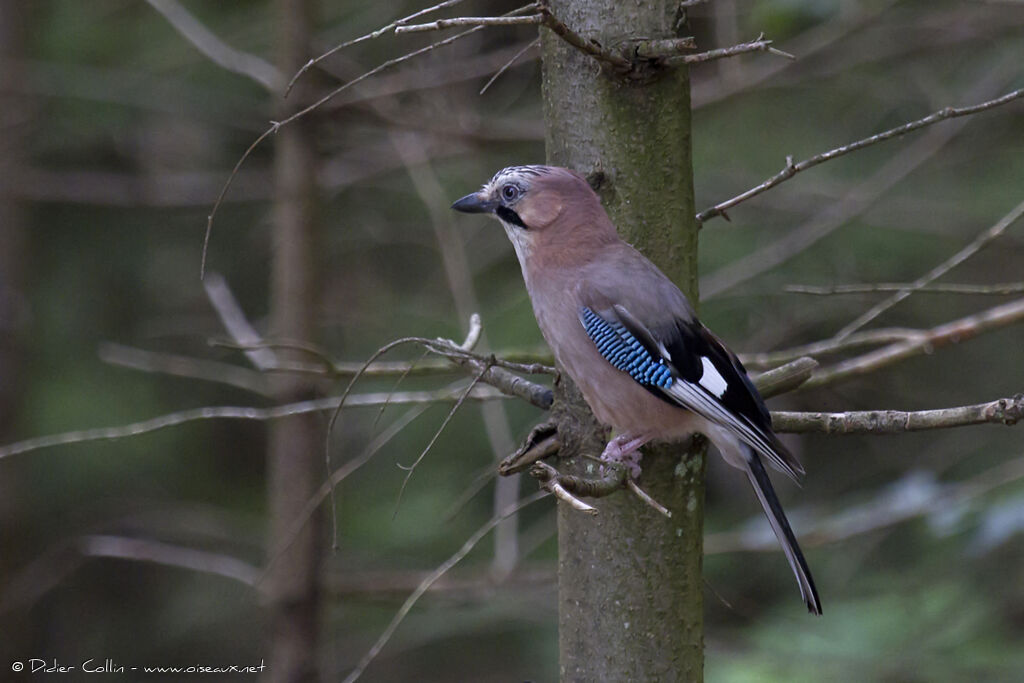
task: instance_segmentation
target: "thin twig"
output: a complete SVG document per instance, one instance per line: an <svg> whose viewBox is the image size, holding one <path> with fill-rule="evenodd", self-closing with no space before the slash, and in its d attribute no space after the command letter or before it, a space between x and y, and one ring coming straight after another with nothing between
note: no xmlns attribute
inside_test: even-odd
<svg viewBox="0 0 1024 683"><path fill-rule="evenodd" d="M784 286L784 292L819 296L891 292L897 292L912 288L914 283L874 283L870 284L852 284L825 286L803 285L794 284ZM976 284L944 283L933 283L913 289L918 293L980 295L1008 295L1024 293L1024 282L1015 282L988 285Z"/></svg>
<svg viewBox="0 0 1024 683"><path fill-rule="evenodd" d="M256 587L260 572L258 567L237 558L207 551L173 545L153 540L109 535L88 535L77 539L76 545L79 552L88 557L116 558L140 562L146 562L220 576L240 582L250 587Z"/></svg>
<svg viewBox="0 0 1024 683"><path fill-rule="evenodd" d="M446 0L431 7L423 9L369 33L354 39L341 43L315 58L310 59L303 67L299 69L289 82L284 93L286 98L299 78L312 67L343 49L366 41L378 38L405 23L426 14L459 4L464 0Z"/></svg>
<svg viewBox="0 0 1024 683"><path fill-rule="evenodd" d="M742 353L738 356L744 364L751 367L769 367L788 362L805 356L820 357L839 353L865 347L872 347L906 341L917 340L928 334L928 330L908 328L885 328L857 333L840 342L832 338L777 351L757 353Z"/></svg>
<svg viewBox="0 0 1024 683"><path fill-rule="evenodd" d="M768 398L797 389L808 380L819 365L817 361L810 357L804 356L783 365L762 373L752 378L755 385L763 398Z"/></svg>
<svg viewBox="0 0 1024 683"><path fill-rule="evenodd" d="M401 374L396 380L391 389L391 393L396 393L399 387L415 366L418 361L413 361L409 366L409 370ZM378 423L383 416L390 402L387 402L381 406L371 426L371 431L375 430ZM422 360L424 358L430 353L429 349L425 349L418 360Z"/></svg>
<svg viewBox="0 0 1024 683"><path fill-rule="evenodd" d="M262 408L239 406L213 406L180 411L141 421L119 426L78 430L31 438L0 446L0 459L26 452L57 446L104 440L114 440L136 436L191 422L216 419L234 419L258 421L265 421L314 412L324 412L336 410L341 403L339 396ZM356 407L378 406L389 400L392 405L409 405L456 401L460 394L449 391L418 391L394 395L389 392L383 392L353 395L346 397L345 405ZM475 400L493 400L507 398L505 393L477 389L468 398Z"/></svg>
<svg viewBox="0 0 1024 683"><path fill-rule="evenodd" d="M419 404L412 407L392 423L369 443L359 455L348 460L332 473L307 503L302 513L292 521L291 525L283 540L270 554L267 564L257 583L262 584L276 563L289 549L319 507L346 478L367 463L375 454L395 437L409 424L425 412L430 406L426 404Z"/></svg>
<svg viewBox="0 0 1024 683"><path fill-rule="evenodd" d="M439 20L427 23L410 25L400 25L395 28L395 33L399 34L442 30L455 27L478 26L540 25L543 21L543 15L532 15L513 17L461 17Z"/></svg>
<svg viewBox="0 0 1024 683"><path fill-rule="evenodd" d="M284 364L270 365L265 368L265 372L302 372L318 374L327 374L333 377L347 377L358 373L364 376L390 376L401 375L446 374L454 371L453 356L460 360L470 358L482 362L490 359L482 355L462 353L457 347L450 349L437 345L437 340L426 340L435 343L427 350L442 357L418 360L414 363L407 361L376 361L364 368L365 363L334 361L314 347L287 342L262 341L249 344L243 344L216 339L209 342L211 346L245 351L259 349L291 348L312 353L321 361L321 365ZM540 352L526 352L514 349L494 352L494 366L526 374L557 374L555 368L548 364L553 360L549 354Z"/></svg>
<svg viewBox="0 0 1024 683"><path fill-rule="evenodd" d="M203 284L207 297L229 335L235 343L246 350L245 355L257 370L264 371L277 363L277 355L263 344L262 338L249 322L223 276L213 271L204 280Z"/></svg>
<svg viewBox="0 0 1024 683"><path fill-rule="evenodd" d="M241 389L265 396L270 394L266 376L252 370L232 364L192 357L146 350L113 343L100 343L97 353L101 361L113 365L153 373L160 373L178 377L214 382Z"/></svg>
<svg viewBox="0 0 1024 683"><path fill-rule="evenodd" d="M893 343L880 349L858 356L818 370L800 389L817 387L876 371L881 368L913 356L929 353L940 347L961 342L991 330L1024 321L1024 297L976 314L959 319L928 330L924 334Z"/></svg>
<svg viewBox="0 0 1024 683"><path fill-rule="evenodd" d="M1001 399L987 403L939 409L908 412L892 410L868 411L854 411L839 413L775 411L771 414L774 431L791 433L860 434L879 435L967 426L982 424L996 424L1013 425L1024 418L1024 395L1020 394L1014 397Z"/></svg>
<svg viewBox="0 0 1024 683"><path fill-rule="evenodd" d="M549 495L547 491L539 491L512 505L500 514L493 517L472 535L457 552L450 557L419 584L416 589L406 600L376 642L362 658L352 672L345 678L343 683L354 683L388 642L399 625L422 595L428 591L433 584L458 563L495 527L502 521L529 505Z"/></svg>
<svg viewBox="0 0 1024 683"><path fill-rule="evenodd" d="M488 368L484 367L475 377L450 410L426 446L413 463L407 466L398 463L399 468L407 472L400 487L396 501L395 510L393 516L397 514L404 492L413 473L434 445L455 414L478 383Z"/></svg>
<svg viewBox="0 0 1024 683"><path fill-rule="evenodd" d="M1019 89L1001 96L975 105L959 108L947 107L918 120L910 122L875 135L853 142L795 163L789 157L783 170L757 186L732 198L717 204L697 214L696 219L700 224L716 216L724 215L725 211L785 181L804 170L838 157L939 122L944 120L973 114L1006 104L1024 96L1024 89Z"/></svg>
<svg viewBox="0 0 1024 683"><path fill-rule="evenodd" d="M631 477L626 477L626 487L643 502L661 514L668 518L672 517L671 511L653 498L639 487Z"/></svg>
<svg viewBox="0 0 1024 683"><path fill-rule="evenodd" d="M375 352L352 377L343 392L329 420L325 435L324 448L324 458L326 471L329 479L332 470L331 461L331 440L335 426L345 404L347 398L364 371L375 360L397 346L412 343L422 343L429 351L431 343L438 344L444 344L458 351L463 351L463 346L469 345L471 341L475 345L475 339L479 334L480 318L471 318L471 328L468 336L463 345L459 345L452 341L439 339L432 342L423 338L411 337L399 339L384 345ZM330 495L332 518L332 547L336 550L338 546L338 534L336 510L336 501L333 487L330 488ZM460 406L468 392L456 402L456 408ZM477 380L474 380L471 387L476 386ZM393 392L389 392L388 404Z"/></svg>
<svg viewBox="0 0 1024 683"><path fill-rule="evenodd" d="M312 344L295 341L260 341L249 343L229 342L218 339L212 339L207 342L212 347L248 351L264 349L272 351L283 350L299 351L309 355L318 361L317 365L312 365L300 362L278 361L275 356L273 362L260 369L265 372L288 372L336 376L342 373L335 372L335 364L325 351Z"/></svg>
<svg viewBox="0 0 1024 683"><path fill-rule="evenodd" d="M449 522L456 517L475 496L486 487L489 482L497 476L497 472L493 466L489 463L478 470L474 475L471 482L449 505L444 512L440 515L440 519L445 522Z"/></svg>
<svg viewBox="0 0 1024 683"><path fill-rule="evenodd" d="M900 291L880 302L840 330L835 336L838 341L844 339L917 291L931 283L970 258L1001 235L1024 214L1024 200L992 226L975 238L971 243Z"/></svg>
<svg viewBox="0 0 1024 683"><path fill-rule="evenodd" d="M949 343L953 343L1024 320L1024 305L1018 300L1008 304L964 317L929 329L901 328L885 328L855 333L842 340L831 338L778 351L753 354L739 354L741 361L749 366L762 367L786 363L805 356L821 357L865 347L882 346L887 356L897 350L910 347L922 353L928 352ZM818 376L833 371L837 365L817 372ZM893 361L908 357L900 352ZM821 380L816 378L809 386L817 386Z"/></svg>
<svg viewBox="0 0 1024 683"><path fill-rule="evenodd" d="M540 38L536 38L526 45L506 62L487 82L477 94L483 95L498 78L514 65L514 63L530 49L540 45Z"/></svg>
<svg viewBox="0 0 1024 683"><path fill-rule="evenodd" d="M757 39L749 42L690 55L667 57L666 64L693 64L707 62L752 52L766 52L792 60L796 60L795 56L772 47L772 41L764 39L763 35Z"/></svg>
<svg viewBox="0 0 1024 683"><path fill-rule="evenodd" d="M217 65L227 70L250 78L271 92L277 92L284 81L284 76L270 63L257 56L234 49L225 43L190 13L176 0L147 0L148 4L163 16L179 34Z"/></svg>

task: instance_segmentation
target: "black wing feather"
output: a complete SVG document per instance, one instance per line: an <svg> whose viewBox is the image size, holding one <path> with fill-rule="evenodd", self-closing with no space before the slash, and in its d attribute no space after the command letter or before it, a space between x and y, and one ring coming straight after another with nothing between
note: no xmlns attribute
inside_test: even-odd
<svg viewBox="0 0 1024 683"><path fill-rule="evenodd" d="M770 414L739 359L697 320L670 319L658 326L646 326L620 304L610 309L592 312L609 324L621 326L654 358L662 358L676 377L688 383L699 400L699 405L682 405L728 427L730 421L719 418L727 414L735 417L732 427L741 437L766 457L773 466L796 480L804 471L799 462L778 439L772 430ZM721 394L714 393L701 383L706 371L703 358L708 360L725 384ZM656 386L644 384L645 388L663 400L674 405L681 405L679 398Z"/></svg>

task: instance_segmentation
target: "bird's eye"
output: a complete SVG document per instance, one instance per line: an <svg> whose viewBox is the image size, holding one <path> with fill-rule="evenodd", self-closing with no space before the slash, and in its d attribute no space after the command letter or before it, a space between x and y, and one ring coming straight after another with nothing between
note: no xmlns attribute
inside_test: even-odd
<svg viewBox="0 0 1024 683"><path fill-rule="evenodd" d="M508 201L512 201L519 197L520 191L518 187L511 184L507 184L501 189L501 193L504 200Z"/></svg>

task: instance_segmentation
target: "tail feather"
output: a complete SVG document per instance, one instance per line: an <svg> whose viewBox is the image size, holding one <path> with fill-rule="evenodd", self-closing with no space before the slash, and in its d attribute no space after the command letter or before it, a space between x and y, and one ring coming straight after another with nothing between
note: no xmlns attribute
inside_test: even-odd
<svg viewBox="0 0 1024 683"><path fill-rule="evenodd" d="M802 597L810 613L818 615L823 613L816 588L808 566L760 458L755 452L748 449L745 469L765 513L784 551L791 568L797 579Z"/></svg>

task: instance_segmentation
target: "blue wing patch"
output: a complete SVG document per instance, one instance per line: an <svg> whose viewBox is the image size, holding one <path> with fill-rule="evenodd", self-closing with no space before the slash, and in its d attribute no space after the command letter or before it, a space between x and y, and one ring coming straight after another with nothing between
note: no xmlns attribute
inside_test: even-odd
<svg viewBox="0 0 1024 683"><path fill-rule="evenodd" d="M580 318L586 332L596 346L601 355L618 369L629 374L635 381L642 385L664 388L671 387L674 381L671 371L662 358L655 359L636 337L620 323L607 321L588 307L583 307L580 312Z"/></svg>

